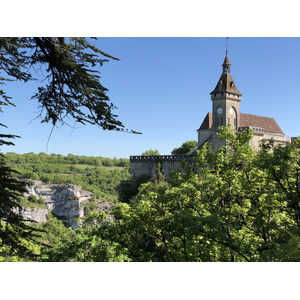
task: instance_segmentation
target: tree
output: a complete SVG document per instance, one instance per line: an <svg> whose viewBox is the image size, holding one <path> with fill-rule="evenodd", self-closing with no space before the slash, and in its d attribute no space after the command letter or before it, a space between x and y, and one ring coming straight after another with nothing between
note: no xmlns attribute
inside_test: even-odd
<svg viewBox="0 0 300 300"><path fill-rule="evenodd" d="M115 243L108 239L103 238L103 234L99 234L103 227L103 223L108 221L104 212L95 212L97 213L92 213L88 216L84 218L84 222L82 227L77 229L74 235L66 238L63 236L59 241L59 243L55 243L54 247L45 252L43 259L45 261L59 261L64 262L68 261L75 262L84 262L107 261L115 262L130 261L131 259L127 257L124 251L119 244Z"/></svg>
<svg viewBox="0 0 300 300"><path fill-rule="evenodd" d="M88 123L97 125L106 130L111 130L124 131L124 125L116 119L117 115L113 115L112 111L116 107L111 103L109 103L109 98L106 94L107 90L100 82L99 72L94 67L98 65L102 66L109 59L119 60L100 50L94 46L84 38L50 38L0 38L0 70L7 75L0 78L0 82L16 80L20 80L25 82L33 79L33 75L28 72L29 67L38 66L40 71L39 76L46 82L44 86L39 87L37 92L31 98L37 99L40 105L40 117L43 122L51 122L53 125L66 123L66 119L71 118L80 123L84 124ZM1 89L0 94L4 100L0 105L12 105L11 98ZM99 58L100 55L105 58Z"/></svg>
<svg viewBox="0 0 300 300"><path fill-rule="evenodd" d="M194 141L187 141L183 143L180 147L176 148L173 149L171 153L172 155L183 154L188 154L191 150L195 149L196 145L197 145L197 141L193 140Z"/></svg>
<svg viewBox="0 0 300 300"><path fill-rule="evenodd" d="M156 149L151 149L147 150L140 155L144 156L159 156L160 154L158 150Z"/></svg>
<svg viewBox="0 0 300 300"><path fill-rule="evenodd" d="M94 124L105 130L128 131L113 112L116 107L112 104L106 94L107 90L100 82L99 72L94 67L102 64L110 59L118 60L98 49L84 38L57 38L51 37L41 38L37 37L31 38L13 38L0 38L0 85L17 80L25 82L35 79L29 70L34 67L38 71L42 84L32 98L37 100L39 104L41 122L50 122L53 126L65 124L71 119L82 124ZM18 174L5 164L5 157L1 154L0 165L0 192L1 196L0 211L1 228L0 233L1 244L10 245L13 250L25 255L26 251L23 240L29 238L34 230L29 228L15 211L19 206L20 198L24 190L24 184L14 177ZM4 90L0 88L0 113L3 106L14 105L11 98ZM14 144L7 140L18 136L0 134L0 146ZM0 123L1 128L6 126ZM131 133L137 133L131 129Z"/></svg>
<svg viewBox="0 0 300 300"><path fill-rule="evenodd" d="M108 251L111 245L118 256L127 261L296 261L300 260L299 205L300 155L300 139L287 146L275 146L273 141L263 143L261 149L257 154L248 144L253 135L252 130L234 133L227 127L223 127L219 137L227 142L215 154L208 143L197 152L192 172L188 172L184 175L177 174L167 182L150 181L140 186L139 193L128 203L118 203L114 209L115 221L108 226L98 226L98 229L94 228L94 235L87 238L89 242L99 238ZM95 245L90 249L98 249Z"/></svg>
<svg viewBox="0 0 300 300"><path fill-rule="evenodd" d="M118 194L118 200L121 202L129 203L132 198L138 194L139 188L142 184L147 182L152 178L148 175L143 175L133 178L129 181L121 181L118 186L117 188Z"/></svg>
<svg viewBox="0 0 300 300"><path fill-rule="evenodd" d="M26 258L33 259L37 254L31 246L35 244L34 240L39 234L40 230L37 230L25 223L23 218L15 211L21 207L20 202L25 191L24 186L24 182L19 181L16 177L18 173L5 164L4 156L1 153L0 158L0 231L0 252L4 249L6 250L8 256L18 256L22 258ZM2 260L5 259L1 252Z"/></svg>

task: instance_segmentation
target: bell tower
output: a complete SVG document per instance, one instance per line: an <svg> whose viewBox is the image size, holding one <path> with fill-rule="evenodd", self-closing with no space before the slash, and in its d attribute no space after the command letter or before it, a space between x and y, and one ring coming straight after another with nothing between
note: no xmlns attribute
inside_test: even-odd
<svg viewBox="0 0 300 300"><path fill-rule="evenodd" d="M215 88L211 93L212 107L213 123L212 125L213 131L217 131L219 126L225 126L230 124L232 130L238 130L240 123L240 103L242 94L238 90L232 78L230 71L231 66L226 50L226 55L222 67L222 73L220 78Z"/></svg>

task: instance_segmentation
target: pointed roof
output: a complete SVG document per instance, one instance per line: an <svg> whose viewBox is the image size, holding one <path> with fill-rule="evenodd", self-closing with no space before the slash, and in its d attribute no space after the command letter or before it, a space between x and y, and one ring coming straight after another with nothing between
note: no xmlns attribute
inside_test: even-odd
<svg viewBox="0 0 300 300"><path fill-rule="evenodd" d="M229 65L231 66L231 64L230 64L228 56L227 57L227 54L225 58L222 66Z"/></svg>
<svg viewBox="0 0 300 300"><path fill-rule="evenodd" d="M230 68L231 64L230 64L228 56L226 54L222 67L223 65L223 72L215 88L210 94L213 94L226 92L234 94L241 96L242 95L238 90L236 87L232 77L230 73Z"/></svg>
<svg viewBox="0 0 300 300"><path fill-rule="evenodd" d="M207 113L207 114L202 123L199 129L197 130L206 129L210 129L212 126L212 113Z"/></svg>

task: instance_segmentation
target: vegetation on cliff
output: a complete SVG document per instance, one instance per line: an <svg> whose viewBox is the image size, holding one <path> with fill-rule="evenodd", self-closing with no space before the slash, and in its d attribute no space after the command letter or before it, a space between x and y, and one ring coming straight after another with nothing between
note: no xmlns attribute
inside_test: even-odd
<svg viewBox="0 0 300 300"><path fill-rule="evenodd" d="M44 153L37 154L31 153L24 154L6 153L6 158L8 165L12 168L18 171L23 179L40 180L47 183L62 183L80 185L84 189L89 191L95 194L95 198L103 198L109 201L118 201L118 186L121 181L130 179L129 166L129 159L114 159L99 157L76 156L71 154L64 156L57 154L48 155Z"/></svg>

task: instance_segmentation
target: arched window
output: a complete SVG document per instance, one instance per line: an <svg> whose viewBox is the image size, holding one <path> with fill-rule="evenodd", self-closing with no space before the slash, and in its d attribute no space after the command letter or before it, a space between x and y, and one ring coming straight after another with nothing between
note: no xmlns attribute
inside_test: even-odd
<svg viewBox="0 0 300 300"><path fill-rule="evenodd" d="M231 124L231 128L233 129L237 129L237 112L235 108L235 107L232 106L229 111L229 122L227 123Z"/></svg>

